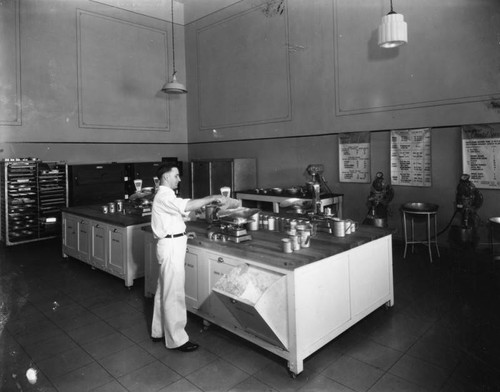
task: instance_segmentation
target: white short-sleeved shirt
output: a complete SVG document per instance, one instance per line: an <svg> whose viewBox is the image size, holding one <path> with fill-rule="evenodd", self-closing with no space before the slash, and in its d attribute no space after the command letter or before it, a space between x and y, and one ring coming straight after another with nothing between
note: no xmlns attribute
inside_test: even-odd
<svg viewBox="0 0 500 392"><path fill-rule="evenodd" d="M184 221L188 214L185 210L187 204L190 199L184 199L177 197L174 191L167 186L159 186L159 188L154 198L152 208L151 224L152 230L156 238L160 239L165 237L168 234L176 234L185 232L186 228L186 225Z"/></svg>

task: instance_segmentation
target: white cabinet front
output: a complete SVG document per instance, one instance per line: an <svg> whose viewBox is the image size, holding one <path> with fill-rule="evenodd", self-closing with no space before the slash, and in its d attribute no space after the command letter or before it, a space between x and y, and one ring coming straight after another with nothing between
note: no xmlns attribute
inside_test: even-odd
<svg viewBox="0 0 500 392"><path fill-rule="evenodd" d="M125 246L126 234L123 229L113 227L109 227L108 230L109 256L107 265L109 272L117 276L123 277L125 273L125 255L126 251Z"/></svg>
<svg viewBox="0 0 500 392"><path fill-rule="evenodd" d="M107 226L100 223L93 222L91 230L91 263L100 269L105 269L107 261L107 245L106 236Z"/></svg>

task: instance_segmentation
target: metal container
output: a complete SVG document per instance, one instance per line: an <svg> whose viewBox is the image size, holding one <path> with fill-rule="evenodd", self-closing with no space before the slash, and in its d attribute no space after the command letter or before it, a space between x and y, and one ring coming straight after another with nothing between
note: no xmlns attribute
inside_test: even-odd
<svg viewBox="0 0 500 392"><path fill-rule="evenodd" d="M116 199L118 200L115 200L116 206L116 211L119 212L123 212L123 210L124 200L120 199Z"/></svg>
<svg viewBox="0 0 500 392"><path fill-rule="evenodd" d="M280 241L282 241L282 249L284 253L291 253L293 252L292 248L292 244L290 239L288 238L284 238Z"/></svg>
<svg viewBox="0 0 500 392"><path fill-rule="evenodd" d="M248 230L252 231L256 231L259 230L260 214L261 213L256 213L249 218L250 220L247 226Z"/></svg>
<svg viewBox="0 0 500 392"><path fill-rule="evenodd" d="M109 211L108 206L109 205L105 205L101 206L101 212L104 214L108 214Z"/></svg>
<svg viewBox="0 0 500 392"><path fill-rule="evenodd" d="M338 220L333 220L333 235L336 237L345 237L346 231L346 223L344 220L336 219Z"/></svg>
<svg viewBox="0 0 500 392"><path fill-rule="evenodd" d="M109 213L111 213L112 214L116 212L116 206L114 202L110 202L108 203L108 207Z"/></svg>
<svg viewBox="0 0 500 392"><path fill-rule="evenodd" d="M274 216L269 216L268 219L268 230L273 231L275 230L275 222L276 220Z"/></svg>

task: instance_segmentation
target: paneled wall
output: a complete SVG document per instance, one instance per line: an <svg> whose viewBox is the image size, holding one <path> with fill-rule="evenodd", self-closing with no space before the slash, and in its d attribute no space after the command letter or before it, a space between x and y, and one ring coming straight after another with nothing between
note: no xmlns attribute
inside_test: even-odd
<svg viewBox="0 0 500 392"><path fill-rule="evenodd" d="M137 7L120 8L119 4L82 0L7 0L0 3L0 21L2 27L0 37L0 158L30 156L53 160L64 159L71 163L149 160L164 156L177 156L182 160L187 160L187 116L185 96L169 96L159 91L172 72L171 24L160 17L170 16L170 9L166 8L154 16L143 15ZM176 54L176 68L181 79L185 78L183 25L175 24ZM165 5L161 1L156 7ZM133 2L121 2L128 5Z"/></svg>
<svg viewBox="0 0 500 392"><path fill-rule="evenodd" d="M188 99L189 127L189 141L235 140L374 130L453 126L467 124L500 122L500 84L498 38L498 27L500 23L500 3L496 0L471 1L467 0L421 1L401 0L396 3L396 11L402 13L408 24L409 41L407 45L391 49L380 48L377 43L377 32L382 16L389 12L387 1L339 0L285 0L283 12L275 12L267 6L280 4L278 0L237 2L186 25L187 70L191 84Z"/></svg>

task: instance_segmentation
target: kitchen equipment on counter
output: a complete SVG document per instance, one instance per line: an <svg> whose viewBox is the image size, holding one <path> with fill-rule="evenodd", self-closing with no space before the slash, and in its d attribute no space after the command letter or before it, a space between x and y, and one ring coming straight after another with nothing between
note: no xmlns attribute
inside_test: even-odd
<svg viewBox="0 0 500 392"><path fill-rule="evenodd" d="M260 212L260 209L240 207L235 209L220 211L218 213L218 220L213 222L218 229L218 232L225 236L226 239L233 242L238 243L245 241L251 240L252 236L247 232L246 225L252 220L251 217Z"/></svg>

